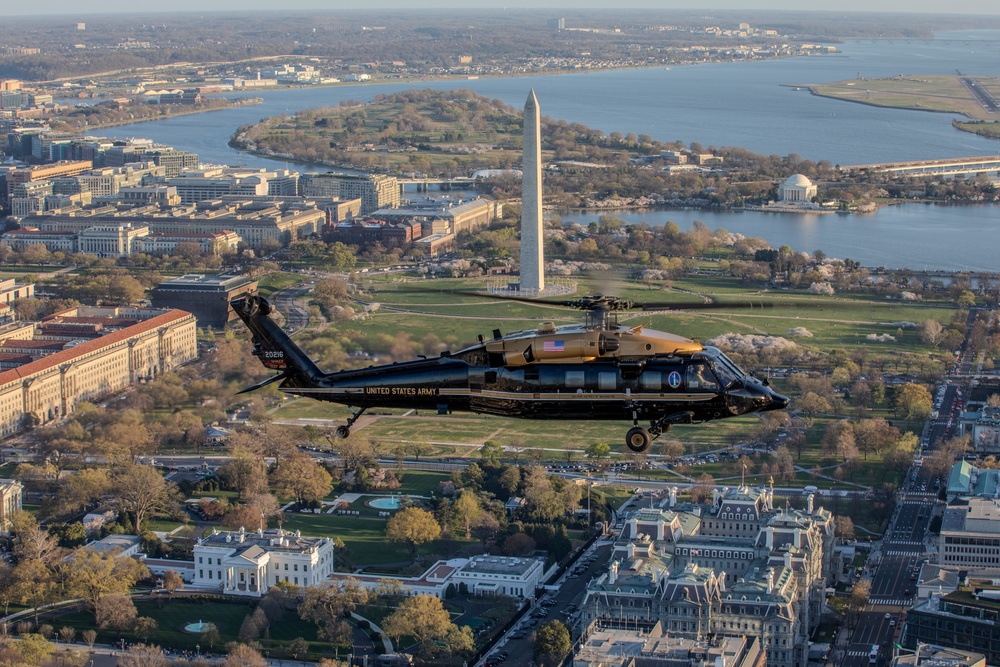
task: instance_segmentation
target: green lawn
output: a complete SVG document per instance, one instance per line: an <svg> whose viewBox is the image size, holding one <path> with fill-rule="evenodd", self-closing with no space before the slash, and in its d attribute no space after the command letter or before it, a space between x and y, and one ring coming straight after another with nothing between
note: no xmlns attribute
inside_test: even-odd
<svg viewBox="0 0 1000 667"><path fill-rule="evenodd" d="M221 652L226 643L238 640L239 629L245 617L253 612L257 601L201 596L193 598L181 596L173 599L161 598L136 601L138 615L152 618L157 621L158 629L150 636L150 643L177 649L194 650L198 645L202 652L212 651L203 637L182 631L185 625L199 621L209 621L216 625L220 636L213 651ZM333 655L334 647L317 639L315 626L300 619L293 613L288 613L270 629L270 638L260 638L262 648L279 654L284 644L300 636L311 642L311 652L314 656ZM98 629L90 612L80 610L45 619L56 628L67 626L76 628L78 638L85 629L98 630L97 643L113 643L124 637L127 641L138 641L132 634Z"/></svg>
<svg viewBox="0 0 1000 667"><path fill-rule="evenodd" d="M364 516L352 517L324 514L295 514L287 513L283 528L290 531L301 530L303 535L325 537L340 537L351 552L351 558L355 567L396 563L410 563L409 549L401 543L389 542L384 540L385 519ZM430 563L439 558L450 558L456 556L463 546L469 544L463 540L441 540L422 546L417 553Z"/></svg>

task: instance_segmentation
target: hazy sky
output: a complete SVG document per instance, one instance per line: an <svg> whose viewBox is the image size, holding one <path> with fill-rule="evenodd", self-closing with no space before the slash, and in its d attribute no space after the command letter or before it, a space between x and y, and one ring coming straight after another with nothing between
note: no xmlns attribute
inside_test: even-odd
<svg viewBox="0 0 1000 667"><path fill-rule="evenodd" d="M111 12L141 13L179 11L212 11L322 9L339 10L422 9L497 9L505 7L521 9L685 9L696 8L703 12L714 9L747 10L887 11L977 14L1000 14L1000 4L995 0L967 0L957 4L943 4L937 0L781 0L534 0L506 3L502 0L487 3L474 0L370 0L360 3L355 0L289 0L279 3L267 0L172 0L166 3L147 3L135 0L40 0L36 2L4 2L6 6L0 13L5 15L62 14L69 16Z"/></svg>

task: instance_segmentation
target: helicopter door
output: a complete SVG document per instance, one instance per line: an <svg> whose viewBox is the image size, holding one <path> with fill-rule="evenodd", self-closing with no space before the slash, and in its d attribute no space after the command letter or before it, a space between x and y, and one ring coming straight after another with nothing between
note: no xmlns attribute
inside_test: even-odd
<svg viewBox="0 0 1000 667"><path fill-rule="evenodd" d="M693 361L687 366L685 374L686 387L688 391L699 392L718 392L720 389L718 382L706 363L698 361Z"/></svg>

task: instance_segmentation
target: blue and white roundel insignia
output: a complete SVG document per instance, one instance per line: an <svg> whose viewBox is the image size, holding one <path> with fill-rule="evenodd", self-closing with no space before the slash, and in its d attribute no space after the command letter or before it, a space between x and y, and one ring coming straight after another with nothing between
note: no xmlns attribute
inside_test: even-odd
<svg viewBox="0 0 1000 667"><path fill-rule="evenodd" d="M676 389L680 387L682 379L681 378L681 374L677 371L672 371L668 374L667 381L668 384L671 388Z"/></svg>

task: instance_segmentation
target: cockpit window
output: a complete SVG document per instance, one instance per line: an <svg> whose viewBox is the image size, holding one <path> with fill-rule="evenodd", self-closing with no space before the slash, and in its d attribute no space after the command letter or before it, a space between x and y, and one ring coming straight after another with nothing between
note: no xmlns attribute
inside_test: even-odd
<svg viewBox="0 0 1000 667"><path fill-rule="evenodd" d="M708 362L725 389L742 380L746 375L736 364L723 353L716 348L708 347L699 357L708 361Z"/></svg>
<svg viewBox="0 0 1000 667"><path fill-rule="evenodd" d="M707 390L712 391L719 391L718 383L707 364L695 361L688 365L686 371L686 385L689 391Z"/></svg>
<svg viewBox="0 0 1000 667"><path fill-rule="evenodd" d="M713 364L713 369L718 377L724 388L728 388L739 380L739 376L734 373L731 366L723 363L721 359L716 359Z"/></svg>

